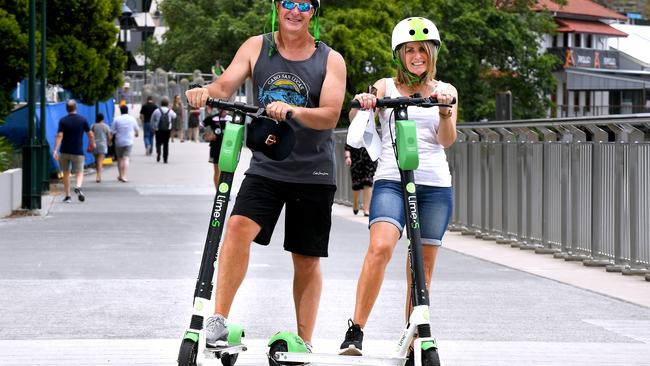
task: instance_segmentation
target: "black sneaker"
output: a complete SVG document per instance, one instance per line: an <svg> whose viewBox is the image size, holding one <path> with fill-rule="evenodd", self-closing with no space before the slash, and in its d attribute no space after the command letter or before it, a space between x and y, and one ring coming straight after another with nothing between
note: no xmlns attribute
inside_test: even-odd
<svg viewBox="0 0 650 366"><path fill-rule="evenodd" d="M85 196L81 190L80 188L74 188L74 193L77 195L78 199L80 202L84 202L85 200Z"/></svg>
<svg viewBox="0 0 650 366"><path fill-rule="evenodd" d="M341 345L339 355L346 355L361 356L362 352L363 332L360 325L356 324L349 318L348 323L349 328L346 333L344 342Z"/></svg>
<svg viewBox="0 0 650 366"><path fill-rule="evenodd" d="M62 202L65 203L71 203L72 201L71 197L70 196L66 196L63 200Z"/></svg>

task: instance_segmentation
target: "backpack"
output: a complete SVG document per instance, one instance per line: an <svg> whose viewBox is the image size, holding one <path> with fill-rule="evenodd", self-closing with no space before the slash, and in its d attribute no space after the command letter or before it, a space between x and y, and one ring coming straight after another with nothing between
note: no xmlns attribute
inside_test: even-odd
<svg viewBox="0 0 650 366"><path fill-rule="evenodd" d="M160 109L161 114L158 125L158 130L163 131L169 131L170 129L170 123L169 114L170 110L169 108L167 113L163 113L162 109Z"/></svg>

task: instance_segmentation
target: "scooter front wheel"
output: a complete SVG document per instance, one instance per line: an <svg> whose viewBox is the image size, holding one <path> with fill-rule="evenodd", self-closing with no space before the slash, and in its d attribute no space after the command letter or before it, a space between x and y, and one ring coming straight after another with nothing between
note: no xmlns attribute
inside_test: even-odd
<svg viewBox="0 0 650 366"><path fill-rule="evenodd" d="M197 355L198 351L198 344L190 339L184 339L181 344L178 359L178 366L196 366Z"/></svg>
<svg viewBox="0 0 650 366"><path fill-rule="evenodd" d="M234 354L230 354L222 355L221 358L221 362L223 366L234 366L238 357L238 354L236 353Z"/></svg>
<svg viewBox="0 0 650 366"><path fill-rule="evenodd" d="M430 348L430 349L422 351L422 366L440 366L440 361L438 353L436 348Z"/></svg>
<svg viewBox="0 0 650 366"><path fill-rule="evenodd" d="M274 366L297 365L303 365L303 363L293 362L282 362L275 359L275 354L278 352L288 352L288 346L286 341L282 340L277 340L270 346L268 356L269 362L269 366Z"/></svg>

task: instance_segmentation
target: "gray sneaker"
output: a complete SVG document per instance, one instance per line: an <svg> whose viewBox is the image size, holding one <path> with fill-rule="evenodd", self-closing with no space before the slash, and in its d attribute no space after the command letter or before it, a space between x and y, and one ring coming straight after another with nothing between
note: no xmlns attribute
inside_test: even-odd
<svg viewBox="0 0 650 366"><path fill-rule="evenodd" d="M205 331L206 337L206 342L208 345L215 346L219 341L223 342L227 342L228 330L225 324L226 321L224 317L220 315L215 315L210 317L206 321Z"/></svg>

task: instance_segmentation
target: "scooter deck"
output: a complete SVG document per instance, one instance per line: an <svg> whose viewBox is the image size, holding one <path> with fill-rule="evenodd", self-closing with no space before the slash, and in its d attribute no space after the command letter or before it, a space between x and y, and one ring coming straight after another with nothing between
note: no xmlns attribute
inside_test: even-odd
<svg viewBox="0 0 650 366"><path fill-rule="evenodd" d="M225 355L229 355L236 354L243 352L247 350L246 346L242 344L239 345L210 347L206 347L204 351L206 358L220 358Z"/></svg>
<svg viewBox="0 0 650 366"><path fill-rule="evenodd" d="M406 358L390 357L385 358L373 356L352 356L318 353L311 353L277 352L274 356L279 363L292 362L298 362L307 363L311 366L340 365L344 365L387 366L403 366L406 362Z"/></svg>

